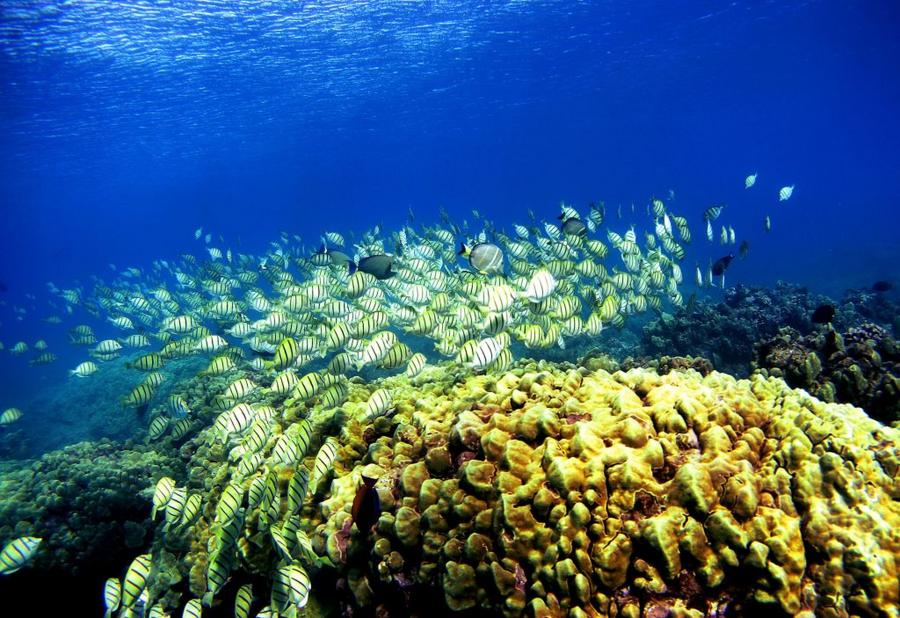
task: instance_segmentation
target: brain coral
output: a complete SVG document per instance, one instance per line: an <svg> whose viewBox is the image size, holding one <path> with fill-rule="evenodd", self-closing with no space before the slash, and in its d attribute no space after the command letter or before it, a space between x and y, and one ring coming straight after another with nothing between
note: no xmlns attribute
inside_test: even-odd
<svg viewBox="0 0 900 618"><path fill-rule="evenodd" d="M366 425L350 417L340 435L342 445L329 495L306 521L316 549L334 562L347 615L356 607L377 605L382 615L404 615L416 604L434 608L437 597L451 610L475 610L511 616L679 616L740 615L863 616L896 615L898 604L897 562L900 557L899 433L850 406L823 403L773 377L738 380L717 372L674 371L662 376L647 368L615 372L533 362L503 375L453 379L437 369L414 386L402 378L389 378L377 386L391 389L398 413ZM381 517L370 535L349 526L351 504L364 466L368 475L380 474ZM364 402L371 386L354 384L351 400Z"/></svg>

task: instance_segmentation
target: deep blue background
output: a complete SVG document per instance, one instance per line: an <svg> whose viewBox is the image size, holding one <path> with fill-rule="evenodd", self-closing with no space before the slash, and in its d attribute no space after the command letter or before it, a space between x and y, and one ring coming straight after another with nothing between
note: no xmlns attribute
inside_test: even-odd
<svg viewBox="0 0 900 618"><path fill-rule="evenodd" d="M722 252L706 244L700 213L713 202L729 203L723 219L752 244L752 256L730 271L731 281L771 282L780 277L833 292L895 275L900 248L897 207L900 202L900 10L896 2L473 2L377 3L291 2L275 8L258 3L117 3L65 6L60 3L4 2L0 12L0 209L0 279L8 286L0 312L2 343L45 337L65 362L41 369L1 354L0 409L23 399L24 382L50 383L81 359L62 345L64 330L82 318L52 327L37 320L49 314L43 285L50 279L62 287L120 267L202 250L192 231L201 225L236 250L260 251L283 230L301 234L312 246L323 229L363 230L379 222L397 226L412 206L419 222L434 222L439 204L461 220L477 209L500 224L524 220L526 208L550 219L562 199L582 206L592 199L643 207L650 196L675 191L674 208L690 216L695 239L684 270ZM779 205L778 188L795 183L794 198ZM743 176L759 171L757 187L744 191ZM13 319L11 305L28 307L24 321ZM772 216L773 233L762 234L763 215Z"/></svg>

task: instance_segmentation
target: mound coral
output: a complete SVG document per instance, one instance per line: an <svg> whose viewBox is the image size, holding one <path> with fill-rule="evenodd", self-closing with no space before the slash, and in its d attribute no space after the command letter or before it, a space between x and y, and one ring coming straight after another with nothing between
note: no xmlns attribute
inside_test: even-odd
<svg viewBox="0 0 900 618"><path fill-rule="evenodd" d="M380 385L392 390L398 413L366 427L351 419L341 433L342 446L330 494L304 523L314 531L314 545L338 567L339 586L349 591L346 610L375 604L383 614L402 615L414 604L434 606L434 589L451 610L481 609L504 615L575 616L749 615L766 610L774 615L883 615L898 607L897 572L900 538L899 434L850 406L823 403L773 378L736 379L714 372L704 377L694 371L673 371L663 376L644 368L617 373L540 363L520 367L500 377L473 377L456 382L439 378L416 387L392 378ZM350 508L363 468L369 476L378 472L382 514L372 533L351 527Z"/></svg>
<svg viewBox="0 0 900 618"><path fill-rule="evenodd" d="M770 375L781 377L791 386L804 389L822 400L849 403L862 408L873 417L887 423L900 422L900 345L887 331L873 324L866 324L841 334L834 331L823 330L803 337L794 329L784 328L774 337L756 345L754 366Z"/></svg>

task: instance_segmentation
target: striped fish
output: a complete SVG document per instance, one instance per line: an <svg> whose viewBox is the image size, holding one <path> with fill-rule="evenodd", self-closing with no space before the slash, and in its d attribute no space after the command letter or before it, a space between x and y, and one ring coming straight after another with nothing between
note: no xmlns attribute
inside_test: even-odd
<svg viewBox="0 0 900 618"><path fill-rule="evenodd" d="M299 563L294 563L276 570L273 584L272 597L279 610L287 613L292 606L298 609L302 609L307 605L311 585L308 574Z"/></svg>
<svg viewBox="0 0 900 618"><path fill-rule="evenodd" d="M376 418L385 414L393 407L393 399L391 393L385 389L378 389L371 394L367 401L364 414L360 417L360 422L371 422Z"/></svg>
<svg viewBox="0 0 900 618"><path fill-rule="evenodd" d="M288 336L280 342L276 348L274 358L272 362L274 368L278 370L282 370L292 365L296 359L300 352L300 347L296 340Z"/></svg>
<svg viewBox="0 0 900 618"><path fill-rule="evenodd" d="M250 614L250 610L253 600L252 584L244 584L238 589L235 598L234 614L235 618L249 618Z"/></svg>
<svg viewBox="0 0 900 618"><path fill-rule="evenodd" d="M185 606L182 613L182 618L201 618L202 612L202 605L200 600L195 598L188 601Z"/></svg>
<svg viewBox="0 0 900 618"><path fill-rule="evenodd" d="M179 523L179 526L183 528L189 526L194 523L199 516L202 503L202 497L198 494L190 494L187 499L184 506Z"/></svg>
<svg viewBox="0 0 900 618"><path fill-rule="evenodd" d="M181 395L177 394L173 394L169 396L167 403L168 409L170 416L176 419L183 419L190 414L190 410L187 404Z"/></svg>
<svg viewBox="0 0 900 618"><path fill-rule="evenodd" d="M158 439L165 433L169 426L169 417L162 415L156 415L151 421L148 427L148 439L152 441Z"/></svg>
<svg viewBox="0 0 900 618"><path fill-rule="evenodd" d="M272 450L269 460L275 466L292 466L297 462L299 450L296 442L291 435L284 433L278 437Z"/></svg>
<svg viewBox="0 0 900 618"><path fill-rule="evenodd" d="M293 558L287 538L281 528L277 527L272 527L269 531L271 536L272 542L281 560L287 562L291 562Z"/></svg>
<svg viewBox="0 0 900 618"><path fill-rule="evenodd" d="M0 426L10 424L21 419L23 415L21 410L15 407L4 410L0 416Z"/></svg>
<svg viewBox="0 0 900 618"><path fill-rule="evenodd" d="M254 473L262 465L265 456L261 453L257 452L243 458L238 465L237 472L240 477L246 477Z"/></svg>
<svg viewBox="0 0 900 618"><path fill-rule="evenodd" d="M319 564L319 558L313 549L311 542L307 535L303 530L299 529L299 520L297 523L298 528L295 533L296 539L296 545L299 550L301 559L305 561L308 565L313 566Z"/></svg>
<svg viewBox="0 0 900 618"><path fill-rule="evenodd" d="M391 331L382 331L373 337L364 350L360 358L357 362L357 369L361 369L363 366L377 362L383 359L391 348L397 343L397 335Z"/></svg>
<svg viewBox="0 0 900 618"><path fill-rule="evenodd" d="M317 493L320 489L319 485L331 470L338 453L339 444L336 438L328 437L318 451L314 464L311 481L312 493Z"/></svg>
<svg viewBox="0 0 900 618"><path fill-rule="evenodd" d="M236 460L248 454L256 453L264 447L267 441L270 432L268 423L258 419L252 423L248 433L238 446L233 449L230 455L232 460Z"/></svg>
<svg viewBox="0 0 900 618"><path fill-rule="evenodd" d="M196 319L188 315L182 315L180 316L172 317L165 321L163 326L164 330L172 331L177 334L186 334L193 330L197 325Z"/></svg>
<svg viewBox="0 0 900 618"><path fill-rule="evenodd" d="M105 618L109 618L119 607L122 593L121 584L118 578L110 578L105 582L104 589L104 601L106 609Z"/></svg>
<svg viewBox="0 0 900 618"><path fill-rule="evenodd" d="M321 386L321 380L318 374L313 372L305 375L297 382L295 389L295 395L301 398L305 401L310 399L317 394Z"/></svg>
<svg viewBox="0 0 900 618"><path fill-rule="evenodd" d="M193 349L198 352L207 354L217 352L228 346L228 342L222 337L218 335L208 335L198 340Z"/></svg>
<svg viewBox="0 0 900 618"><path fill-rule="evenodd" d="M169 500L166 505L165 521L168 527L174 526L179 522L187 500L187 489L184 487L176 487L173 490Z"/></svg>
<svg viewBox="0 0 900 618"><path fill-rule="evenodd" d="M320 395L319 399L323 408L327 409L336 407L342 404L346 399L348 394L348 390L345 384L341 383L340 384L336 384L324 390Z"/></svg>
<svg viewBox="0 0 900 618"><path fill-rule="evenodd" d="M91 375L96 372L99 368L97 364L91 361L87 361L81 363L72 370L71 370L70 374L82 378L87 377Z"/></svg>
<svg viewBox="0 0 900 618"><path fill-rule="evenodd" d="M120 401L124 407L135 407L140 408L149 403L154 393L154 387L146 382L143 382L137 386L127 395Z"/></svg>
<svg viewBox="0 0 900 618"><path fill-rule="evenodd" d="M169 477L161 477L156 484L152 501L151 519L155 519L156 513L165 506L168 502L176 485L175 481Z"/></svg>
<svg viewBox="0 0 900 618"><path fill-rule="evenodd" d="M223 491L217 504L214 521L221 524L232 521L237 515L243 501L244 495L244 488L239 484L233 483L229 483Z"/></svg>
<svg viewBox="0 0 900 618"><path fill-rule="evenodd" d="M203 604L207 606L211 606L213 598L227 582L230 573L231 565L226 551L221 550L211 553L207 567L207 592L203 598Z"/></svg>
<svg viewBox="0 0 900 618"><path fill-rule="evenodd" d="M535 272L525 289L524 296L530 301L536 303L540 302L551 295L556 288L557 284L556 280L552 274L546 270L542 269Z"/></svg>
<svg viewBox="0 0 900 618"><path fill-rule="evenodd" d="M276 375L270 387L270 392L280 395L284 395L290 392L297 384L299 380L293 370L287 369Z"/></svg>
<svg viewBox="0 0 900 618"><path fill-rule="evenodd" d="M15 572L22 568L33 556L42 541L42 538L26 536L15 539L6 545L0 553L0 574L10 574Z"/></svg>
<svg viewBox="0 0 900 618"><path fill-rule="evenodd" d="M235 364L233 359L226 355L214 357L209 365L203 373L210 376L222 375L235 368Z"/></svg>
<svg viewBox="0 0 900 618"><path fill-rule="evenodd" d="M420 353L415 353L409 360L407 364L406 373L407 377L412 378L418 375L424 367L426 362L426 358L424 354Z"/></svg>
<svg viewBox="0 0 900 618"><path fill-rule="evenodd" d="M240 434L247 430L251 425L255 417L255 411L249 404L243 403L239 403L217 417L213 427L221 434L222 440L227 440L232 433Z"/></svg>
<svg viewBox="0 0 900 618"><path fill-rule="evenodd" d="M253 381L246 378L239 378L229 385L222 394L224 398L234 401L242 399L256 390L257 386Z"/></svg>
<svg viewBox="0 0 900 618"><path fill-rule="evenodd" d="M176 421L172 427L171 438L176 442L182 439L190 429L192 425L192 421L188 418L183 418Z"/></svg>
<svg viewBox="0 0 900 618"><path fill-rule="evenodd" d="M126 573L123 584L122 607L132 609L146 586L152 565L152 558L150 554L142 554L135 558L130 565Z"/></svg>
<svg viewBox="0 0 900 618"><path fill-rule="evenodd" d="M489 365L495 361L503 348L502 344L495 338L486 338L479 342L475 348L470 366L476 370L485 370Z"/></svg>
<svg viewBox="0 0 900 618"><path fill-rule="evenodd" d="M304 465L300 465L295 471L288 484L287 491L287 499L288 509L290 513L294 513L299 512L303 505L308 492L309 474L309 469Z"/></svg>
<svg viewBox="0 0 900 618"><path fill-rule="evenodd" d="M164 363L160 354L153 352L137 357L132 363L126 363L126 368L132 368L144 371L151 371L161 369Z"/></svg>
<svg viewBox="0 0 900 618"><path fill-rule="evenodd" d="M147 614L146 618L170 618L169 614L167 614L161 606L157 603L152 606Z"/></svg>

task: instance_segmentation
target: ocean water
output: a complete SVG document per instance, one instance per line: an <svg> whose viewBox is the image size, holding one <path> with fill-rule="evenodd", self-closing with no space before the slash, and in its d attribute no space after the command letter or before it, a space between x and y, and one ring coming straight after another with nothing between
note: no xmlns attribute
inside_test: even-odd
<svg viewBox="0 0 900 618"><path fill-rule="evenodd" d="M129 266L142 270L130 283L149 277L156 259L176 264L184 253L208 260L207 247L261 256L283 232L301 237L297 251L312 256L326 230L358 238L367 230L441 224L440 212L476 233L489 221L496 230L535 220L556 221L562 201L587 215L589 203L606 204L606 225L623 233L634 223L640 235L653 229L647 212L654 197L688 220L693 238L683 261L683 296L720 302L726 290L695 286L694 271L748 243L749 255L734 260L725 284L772 287L784 280L837 300L850 288L869 288L880 279L900 287L900 78L900 5L892 2L696 2L611 1L407 2L45 1L7 0L0 5L0 355L0 410L18 406L26 416L0 432L19 432L0 457L22 461L82 440L136 438L136 419L118 403L135 381L124 365L134 354L103 365L97 375L79 380L69 371L88 358L85 348L68 344L67 331L77 324L92 324L98 340L122 336L118 328L51 291L112 282ZM560 360L600 347L617 357L642 356L641 330L649 315L548 356ZM707 242L703 212L714 204L727 204ZM58 357L51 364L31 366L37 339ZM191 359L167 372L189 377L206 363ZM722 224L735 229L737 244L722 246L717 239ZM17 357L8 350L23 340L30 351ZM779 201L780 188L794 186L790 200ZM758 181L747 190L743 179L754 172Z"/></svg>

